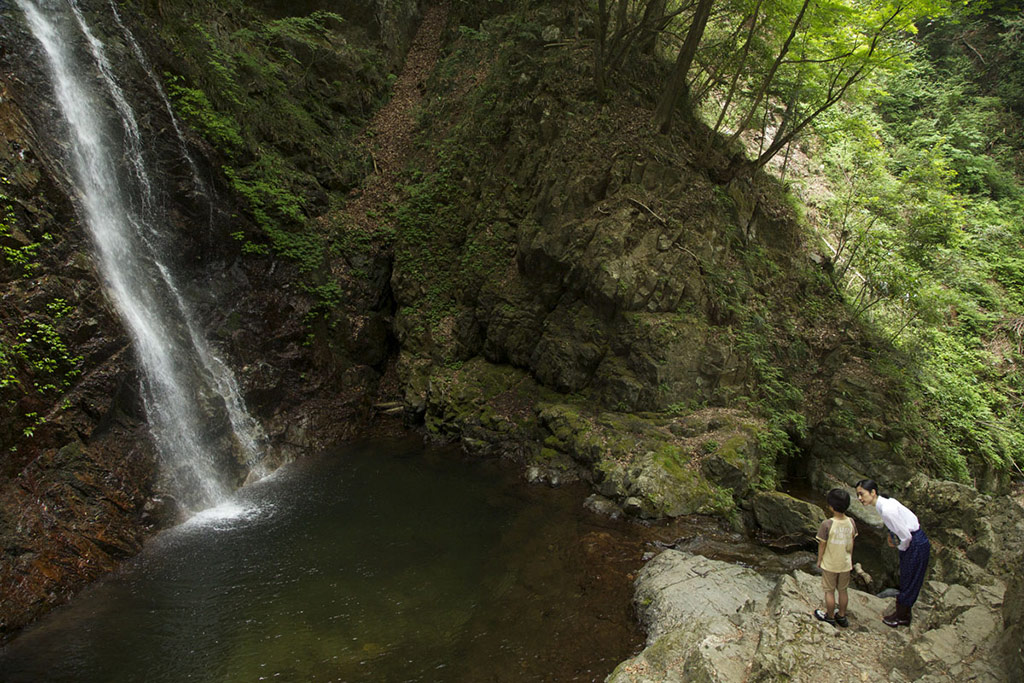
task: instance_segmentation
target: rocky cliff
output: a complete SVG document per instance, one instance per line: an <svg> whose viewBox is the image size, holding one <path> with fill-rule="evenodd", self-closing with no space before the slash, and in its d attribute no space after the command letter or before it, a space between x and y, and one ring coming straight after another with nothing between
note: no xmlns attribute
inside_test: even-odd
<svg viewBox="0 0 1024 683"><path fill-rule="evenodd" d="M623 78L636 85L600 101L589 80L591 52L556 8L519 17L499 16L460 31L425 87L430 97L424 108L420 152L410 160L404 193L377 226L393 240L394 331L400 344L397 368L406 409L436 434L461 440L471 451L513 454L541 478L583 477L614 501L648 517L704 511L725 512L789 475L809 476L817 486L870 472L883 481L903 482L919 469L943 474L930 449L936 433L909 394L913 363L848 314L821 269L791 197L768 175L719 184L722 146L696 123L669 136L655 135L647 125L658 65L640 60ZM1010 474L978 462L976 475L988 491L1004 490Z"/></svg>

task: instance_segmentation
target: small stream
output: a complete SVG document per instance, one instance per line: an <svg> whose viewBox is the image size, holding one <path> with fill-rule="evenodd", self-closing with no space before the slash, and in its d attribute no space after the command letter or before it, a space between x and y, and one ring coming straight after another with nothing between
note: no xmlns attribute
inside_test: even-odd
<svg viewBox="0 0 1024 683"><path fill-rule="evenodd" d="M153 538L140 555L23 633L0 651L0 679L6 682L229 681L589 681L602 679L643 643L630 609L631 573L640 567L644 546L629 525L594 515L581 507L584 491L573 486L556 489L525 484L499 461L468 460L454 449L425 448L417 439L362 443L291 464L266 479L239 491L231 500Z"/></svg>

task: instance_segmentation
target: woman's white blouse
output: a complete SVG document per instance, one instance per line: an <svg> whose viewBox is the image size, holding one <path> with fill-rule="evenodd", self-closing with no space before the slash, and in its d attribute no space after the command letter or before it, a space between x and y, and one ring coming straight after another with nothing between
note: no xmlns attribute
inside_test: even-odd
<svg viewBox="0 0 1024 683"><path fill-rule="evenodd" d="M909 547L911 540L911 533L918 530L920 526L918 519L914 513L895 499L879 496L875 505L886 527L899 538L898 549L902 551Z"/></svg>

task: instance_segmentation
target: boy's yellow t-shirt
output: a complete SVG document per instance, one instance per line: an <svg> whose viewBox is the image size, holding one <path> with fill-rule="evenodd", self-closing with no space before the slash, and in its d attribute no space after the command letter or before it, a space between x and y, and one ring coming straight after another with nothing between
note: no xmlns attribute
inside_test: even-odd
<svg viewBox="0 0 1024 683"><path fill-rule="evenodd" d="M853 540L857 534L856 526L852 518L846 516L845 520L832 518L824 521L819 528L816 539L827 543L822 558L821 568L826 571L838 573L852 570L852 554Z"/></svg>

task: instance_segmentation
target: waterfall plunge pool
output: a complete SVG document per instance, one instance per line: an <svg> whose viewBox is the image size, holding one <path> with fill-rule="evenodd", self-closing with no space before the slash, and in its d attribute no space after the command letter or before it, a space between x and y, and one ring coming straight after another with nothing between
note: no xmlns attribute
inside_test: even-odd
<svg viewBox="0 0 1024 683"><path fill-rule="evenodd" d="M583 489L572 486L554 489L526 484L499 461L467 459L454 449L425 448L418 439L364 442L292 463L265 480L239 491L231 501L153 537L139 556L21 634L0 652L0 681L20 682L335 681L598 681L641 646L643 638L632 617L630 573L640 568L643 546L626 524L599 517L582 508Z"/></svg>

